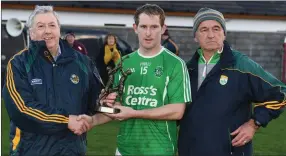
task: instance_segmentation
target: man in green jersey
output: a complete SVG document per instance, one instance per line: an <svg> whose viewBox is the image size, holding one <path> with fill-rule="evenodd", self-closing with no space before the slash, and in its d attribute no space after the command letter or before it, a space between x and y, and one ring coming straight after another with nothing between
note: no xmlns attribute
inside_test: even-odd
<svg viewBox="0 0 286 156"><path fill-rule="evenodd" d="M117 102L114 108L118 108L122 111L117 114L110 114L107 116L121 121L119 133L117 137L117 147L116 155L175 155L177 151L177 128L176 121L182 118L185 108L186 103L191 102L191 95L189 75L184 61L168 50L161 46L161 36L165 31L166 27L164 23L165 19L165 15L163 10L159 6L151 4L147 4L138 8L134 16L135 24L133 25L135 32L138 36L139 42L139 49L128 55L130 57L123 61L123 71L129 69L133 72L126 78L124 85L124 91L122 97L123 101L121 104ZM114 85L117 86L121 76L119 71L115 77ZM94 117L92 117L93 121L92 126L103 123ZM88 116L82 115L80 119L85 119L92 120Z"/></svg>
<svg viewBox="0 0 286 156"><path fill-rule="evenodd" d="M109 115L109 116L122 121L120 125L120 129L117 138L117 150L116 155L175 155L177 150L177 130L176 121L182 118L185 108L185 104L191 101L190 81L187 69L184 61L168 50L161 46L161 36L165 31L166 27L164 23L165 19L164 11L159 6L151 4L147 4L138 8L134 16L135 23L133 27L139 39L139 49L131 54L123 63L123 68L125 72L128 68L133 72L127 78L124 84L123 103L115 107L120 109L121 113ZM118 85L121 76L119 71L115 77L114 86Z"/></svg>

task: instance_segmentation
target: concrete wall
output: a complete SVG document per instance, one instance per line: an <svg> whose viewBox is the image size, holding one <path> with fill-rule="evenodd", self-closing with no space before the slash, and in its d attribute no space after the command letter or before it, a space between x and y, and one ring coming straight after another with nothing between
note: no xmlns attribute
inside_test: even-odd
<svg viewBox="0 0 286 156"><path fill-rule="evenodd" d="M282 63L283 45L284 39L286 36L286 32L269 33L245 32L227 32L227 41L231 44L232 48L238 50L243 53L247 55L262 66L265 69L279 79L281 79ZM180 57L186 61L190 59L198 46L198 44L194 42L191 29L170 29L169 32L175 42L176 42L180 49ZM97 29L108 31L117 35L128 42L133 48L138 48L138 41L137 37L132 28L110 28L104 27L106 28L99 28Z"/></svg>

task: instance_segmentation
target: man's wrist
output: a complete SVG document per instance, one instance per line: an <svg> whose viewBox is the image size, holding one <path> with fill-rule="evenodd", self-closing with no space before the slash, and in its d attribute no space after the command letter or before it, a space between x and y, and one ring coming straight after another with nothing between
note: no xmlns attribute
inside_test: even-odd
<svg viewBox="0 0 286 156"><path fill-rule="evenodd" d="M93 115L92 117L91 115L92 121L91 120L92 124L91 122L92 127L96 126L97 122L96 124L97 119L96 121L96 115Z"/></svg>
<svg viewBox="0 0 286 156"><path fill-rule="evenodd" d="M251 126L254 127L255 130L258 130L261 126L260 122L259 122L256 120L255 119L251 119Z"/></svg>
<svg viewBox="0 0 286 156"><path fill-rule="evenodd" d="M141 115L140 115L142 112L142 110L137 110L133 109L132 116L132 118L140 118Z"/></svg>

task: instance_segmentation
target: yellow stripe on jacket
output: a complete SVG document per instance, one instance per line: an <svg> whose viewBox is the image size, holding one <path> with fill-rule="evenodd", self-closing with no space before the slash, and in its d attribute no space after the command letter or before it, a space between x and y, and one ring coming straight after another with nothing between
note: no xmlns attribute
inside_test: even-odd
<svg viewBox="0 0 286 156"><path fill-rule="evenodd" d="M15 135L12 141L13 145L12 149L15 150L16 150L17 147L20 141L21 135L21 131L17 126L16 129Z"/></svg>
<svg viewBox="0 0 286 156"><path fill-rule="evenodd" d="M24 101L18 91L17 91L15 86L13 74L11 62L15 57L15 56L19 55L23 52L27 50L25 49L24 49L12 57L9 61L7 67L7 88L11 98L16 105L20 112L24 113L40 120L49 122L62 123L68 123L68 117L63 116L65 115L55 114L47 114L39 110L31 108L26 106Z"/></svg>

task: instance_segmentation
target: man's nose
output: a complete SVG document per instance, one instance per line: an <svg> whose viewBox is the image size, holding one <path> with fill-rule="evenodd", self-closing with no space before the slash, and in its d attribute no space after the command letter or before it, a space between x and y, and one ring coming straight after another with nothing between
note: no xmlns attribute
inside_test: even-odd
<svg viewBox="0 0 286 156"><path fill-rule="evenodd" d="M151 35L151 31L150 28L147 28L146 31L146 35L149 36Z"/></svg>
<svg viewBox="0 0 286 156"><path fill-rule="evenodd" d="M51 28L48 26L46 26L45 29L45 33L51 33Z"/></svg>
<svg viewBox="0 0 286 156"><path fill-rule="evenodd" d="M209 31L208 32L207 37L212 38L214 37L214 34L212 30L211 30Z"/></svg>

